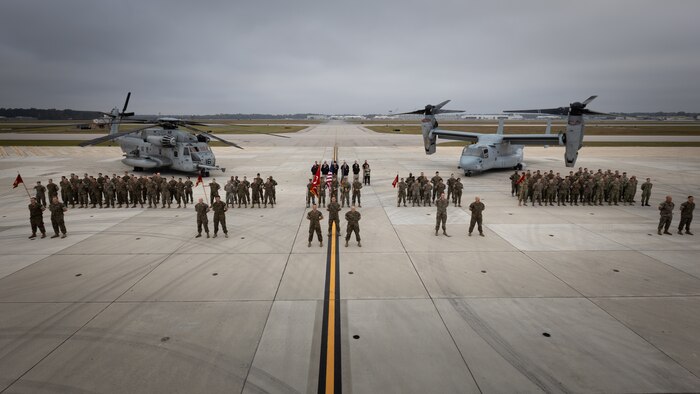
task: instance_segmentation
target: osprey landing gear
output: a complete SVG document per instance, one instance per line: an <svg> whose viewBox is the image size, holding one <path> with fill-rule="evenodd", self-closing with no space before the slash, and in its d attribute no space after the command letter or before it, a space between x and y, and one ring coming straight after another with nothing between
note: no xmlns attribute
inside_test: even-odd
<svg viewBox="0 0 700 394"><path fill-rule="evenodd" d="M200 175L203 177L209 177L210 175L209 171L203 169L201 170L200 171Z"/></svg>
<svg viewBox="0 0 700 394"><path fill-rule="evenodd" d="M523 168L523 167L522 163L518 163L514 168L516 170L522 170Z"/></svg>

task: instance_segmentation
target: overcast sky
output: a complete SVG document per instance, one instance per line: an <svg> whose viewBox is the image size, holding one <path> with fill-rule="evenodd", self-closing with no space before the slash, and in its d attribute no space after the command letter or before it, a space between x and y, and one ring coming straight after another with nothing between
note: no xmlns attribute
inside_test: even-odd
<svg viewBox="0 0 700 394"><path fill-rule="evenodd" d="M100 110L121 106L127 91L133 91L130 109L142 114L289 113L384 113L397 109L407 111L448 99L454 100L448 107L473 113L537 107L555 107L596 94L600 97L588 107L600 111L700 111L700 1L548 1L397 1L375 0L327 1L135 0L1 0L0 5L0 107L25 107Z"/></svg>

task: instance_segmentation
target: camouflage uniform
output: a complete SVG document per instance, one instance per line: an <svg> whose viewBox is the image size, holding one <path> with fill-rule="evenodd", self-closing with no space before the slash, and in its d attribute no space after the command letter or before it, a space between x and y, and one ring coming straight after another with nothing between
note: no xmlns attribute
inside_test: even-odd
<svg viewBox="0 0 700 394"><path fill-rule="evenodd" d="M361 190L363 186L361 182L357 181L354 181L352 186L352 203L354 206L357 200L357 207L361 207Z"/></svg>
<svg viewBox="0 0 700 394"><path fill-rule="evenodd" d="M341 194L341 207L344 207L345 205L350 206L350 194L351 186L349 182L348 183L346 179L341 182L340 188ZM360 182L358 181L354 181L353 184L358 183Z"/></svg>
<svg viewBox="0 0 700 394"><path fill-rule="evenodd" d="M205 202L195 204L195 209L197 213L197 229L198 233L197 237L201 237L202 228L203 226L208 238L209 237L209 233L207 212L209 212L209 207Z"/></svg>
<svg viewBox="0 0 700 394"><path fill-rule="evenodd" d="M59 236L59 230L61 233L64 239L67 233L64 220L64 213L67 209L60 203L52 203L48 206L51 213L51 222L55 235L51 238L55 238Z"/></svg>
<svg viewBox="0 0 700 394"><path fill-rule="evenodd" d="M453 200L456 207L461 207L461 201L462 195L463 185L459 179L457 179L454 183Z"/></svg>
<svg viewBox="0 0 700 394"><path fill-rule="evenodd" d="M349 211L344 215L347 223L346 234L346 247L348 246L348 242L353 232L355 233L356 241L358 242L358 246L361 246L361 243L359 221L361 218L360 212L356 211Z"/></svg>
<svg viewBox="0 0 700 394"><path fill-rule="evenodd" d="M30 222L32 233L33 234L29 237L33 239L36 235L37 229L39 229L44 239L45 235L45 229L43 221L43 212L44 208L37 202L29 203L28 207L30 214Z"/></svg>
<svg viewBox="0 0 700 394"><path fill-rule="evenodd" d="M332 202L328 204L327 210L329 213L328 223L329 233L330 236L333 221L335 222L338 235L340 235L339 212L341 211L341 207L336 200L336 202Z"/></svg>
<svg viewBox="0 0 700 394"><path fill-rule="evenodd" d="M219 225L220 223L223 232L228 238L228 233L226 225L226 220L225 213L228 209L227 205L224 201L213 202L212 209L214 212L213 218L214 224L214 236L216 239Z"/></svg>
<svg viewBox="0 0 700 394"><path fill-rule="evenodd" d="M641 187L642 191L641 205L644 206L649 206L649 201L653 184L649 181L647 181L643 183Z"/></svg>
<svg viewBox="0 0 700 394"><path fill-rule="evenodd" d="M323 241L321 229L320 222L323 218L323 216L321 212L317 210L315 211L312 210L307 213L307 218L310 222L309 227L309 240L308 238L309 245L307 246L311 246L311 241L312 243L314 233L316 233L318 239L322 247L322 241Z"/></svg>
<svg viewBox="0 0 700 394"><path fill-rule="evenodd" d="M482 213L485 209L484 205L481 201L477 202L476 201L470 204L469 209L471 212L471 217L469 229L469 235L471 235L476 224L478 225L478 229L479 233L483 236L483 231L482 226L483 218Z"/></svg>
<svg viewBox="0 0 700 394"><path fill-rule="evenodd" d="M446 230L447 210L449 203L446 199L438 199L435 204L437 209L436 216L435 235L438 235L438 231L441 224L443 232L447 236ZM427 194L427 199L429 199L431 195Z"/></svg>
<svg viewBox="0 0 700 394"><path fill-rule="evenodd" d="M662 228L665 233L670 234L668 230L671 224L673 215L673 210L675 206L674 202L669 202L663 201L659 206L660 215L660 219L658 227L658 234L661 235Z"/></svg>
<svg viewBox="0 0 700 394"><path fill-rule="evenodd" d="M399 207L403 200L403 204L405 208L406 206L406 195L407 185L402 179L398 184L398 194L397 207Z"/></svg>
<svg viewBox="0 0 700 394"><path fill-rule="evenodd" d="M680 207L681 215L680 221L678 229L679 234L683 233L682 232L683 228L685 228L686 234L693 235L690 231L690 226L693 217L693 213L695 206L694 202L687 201L682 203Z"/></svg>

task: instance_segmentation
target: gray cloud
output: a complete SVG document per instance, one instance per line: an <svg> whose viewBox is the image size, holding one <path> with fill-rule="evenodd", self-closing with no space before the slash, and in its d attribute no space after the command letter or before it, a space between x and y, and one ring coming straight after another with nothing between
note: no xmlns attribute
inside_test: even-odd
<svg viewBox="0 0 700 394"><path fill-rule="evenodd" d="M600 97L591 108L608 111L700 110L700 26L697 22L700 1L590 1L582 2L522 1L470 2L458 1L258 1L254 2L158 0L139 1L49 0L4 0L0 18L0 107L47 107L104 110L120 104L127 90L133 91L132 108L139 113L202 113L241 112L291 113L298 112L349 113L385 112L391 109L409 110L451 97L453 107L475 112L495 112L503 109L561 105L599 93Z"/></svg>

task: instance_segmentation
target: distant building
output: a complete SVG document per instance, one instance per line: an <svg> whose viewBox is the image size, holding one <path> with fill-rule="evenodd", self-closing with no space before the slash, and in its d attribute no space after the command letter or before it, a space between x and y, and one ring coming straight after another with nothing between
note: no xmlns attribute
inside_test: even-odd
<svg viewBox="0 0 700 394"><path fill-rule="evenodd" d="M327 120L329 116L325 115L315 114L313 115L307 115L306 119L309 120Z"/></svg>

